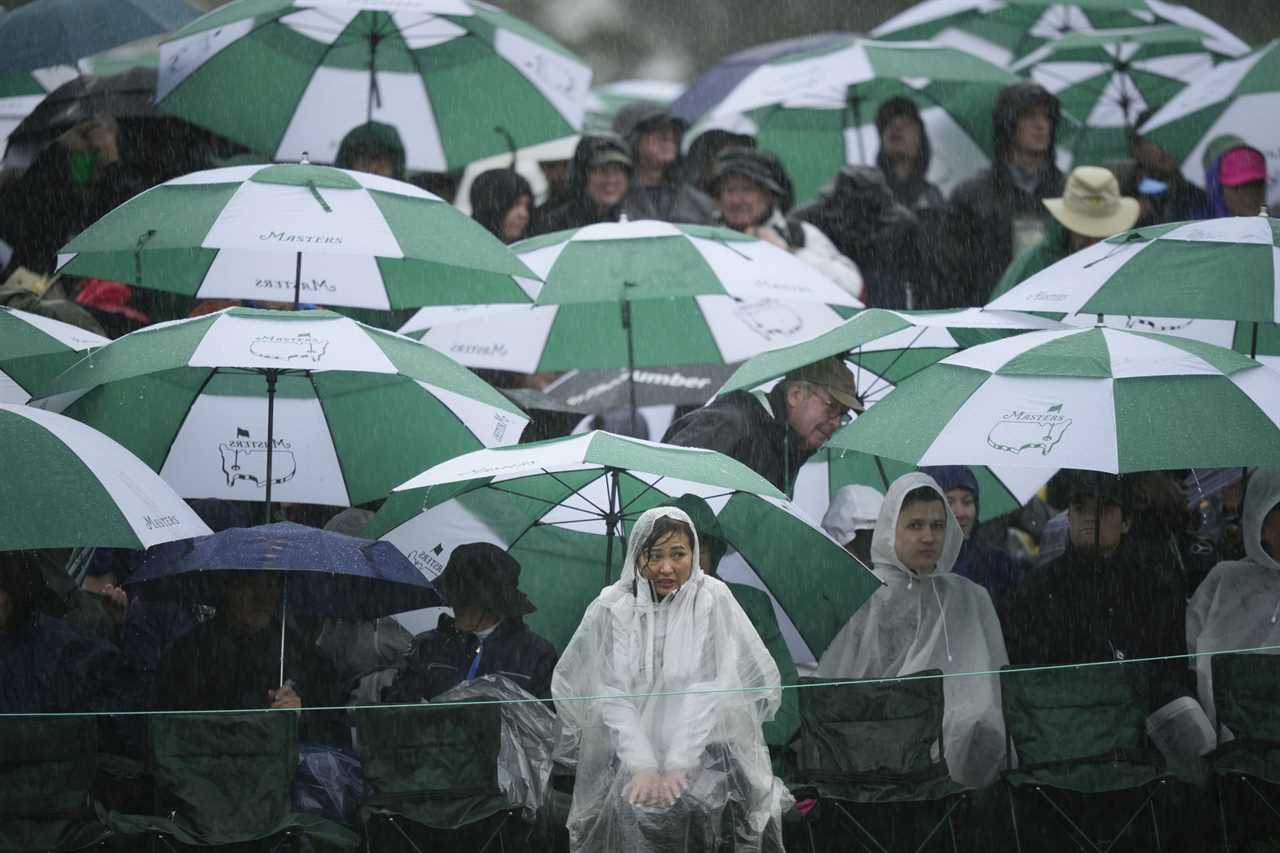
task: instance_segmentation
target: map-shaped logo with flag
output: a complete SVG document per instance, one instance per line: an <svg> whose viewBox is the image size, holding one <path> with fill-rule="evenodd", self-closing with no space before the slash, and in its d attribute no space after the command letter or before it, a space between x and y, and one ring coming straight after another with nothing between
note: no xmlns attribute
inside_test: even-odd
<svg viewBox="0 0 1280 853"><path fill-rule="evenodd" d="M1016 455L1026 451L1038 451L1046 457L1059 444L1073 420L1062 414L1063 404L1057 403L1040 412L1023 409L1015 409L1004 414L989 432L986 441L991 448Z"/></svg>
<svg viewBox="0 0 1280 853"><path fill-rule="evenodd" d="M249 430L243 427L236 427L236 438L220 443L218 448L223 472L228 488L234 487L238 481L244 481L249 485L265 488L267 479L267 441L253 439ZM271 483L277 485L293 479L297 472L296 459L290 442L276 437L272 442L272 464Z"/></svg>

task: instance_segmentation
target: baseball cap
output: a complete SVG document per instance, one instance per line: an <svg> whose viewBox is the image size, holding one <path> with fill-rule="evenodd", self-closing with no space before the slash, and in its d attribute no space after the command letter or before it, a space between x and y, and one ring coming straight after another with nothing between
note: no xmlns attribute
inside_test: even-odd
<svg viewBox="0 0 1280 853"><path fill-rule="evenodd" d="M864 409L864 405L858 397L853 374L839 357L830 357L802 367L788 374L786 378L792 381L802 381L821 386L831 394L832 398L855 413L861 413Z"/></svg>
<svg viewBox="0 0 1280 853"><path fill-rule="evenodd" d="M1221 184L1233 187L1265 180L1267 173L1265 157L1256 149L1246 146L1239 146L1228 151L1222 156L1219 167L1219 176Z"/></svg>

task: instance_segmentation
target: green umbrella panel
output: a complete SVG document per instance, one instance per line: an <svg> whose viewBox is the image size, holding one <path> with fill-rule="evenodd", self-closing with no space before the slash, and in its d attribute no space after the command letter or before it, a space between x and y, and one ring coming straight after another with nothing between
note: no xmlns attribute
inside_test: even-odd
<svg viewBox="0 0 1280 853"><path fill-rule="evenodd" d="M471 454L404 484L391 495L365 532L392 541L430 578L442 571L454 546L472 541L489 541L509 550L522 564L520 585L539 609L525 620L559 648L564 648L587 606L603 587L619 578L629 525L644 511L690 493L702 497L716 514L728 543L741 557L741 568L733 578L769 592L796 663L814 663L835 634L878 584L875 577L752 471L714 452L667 446L596 432L579 436ZM502 471L508 473L450 481L468 471Z"/></svg>
<svg viewBox="0 0 1280 853"><path fill-rule="evenodd" d="M23 311L0 306L0 403L25 404L33 398L46 396L46 390L53 381L82 358L85 352L111 343L109 339L64 322Z"/></svg>

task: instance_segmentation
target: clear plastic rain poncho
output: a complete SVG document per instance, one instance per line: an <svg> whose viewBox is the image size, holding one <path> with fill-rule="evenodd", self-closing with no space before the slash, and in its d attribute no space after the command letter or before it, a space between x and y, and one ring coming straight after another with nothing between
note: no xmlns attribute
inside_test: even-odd
<svg viewBox="0 0 1280 853"><path fill-rule="evenodd" d="M1262 544L1262 529L1266 516L1280 501L1280 468L1258 468L1250 478L1244 500L1242 530L1247 559L1219 563L1211 571L1192 596L1186 612L1186 635L1188 651L1194 656L1193 663L1197 678L1198 698L1215 728L1217 719L1213 697L1212 668L1213 655L1205 653L1247 649L1280 644L1280 555L1268 554Z"/></svg>
<svg viewBox="0 0 1280 853"><path fill-rule="evenodd" d="M1009 662L998 619L988 593L976 584L951 572L963 542L963 533L935 480L919 472L903 475L890 486L882 504L870 547L874 573L886 585L876 591L842 628L820 660L816 673L819 678L838 679L898 677L936 668L947 674L997 671ZM1006 748L998 676L982 675L944 678L943 753L952 779L965 786L982 787L994 781L1005 760ZM903 499L910 491L923 486L939 492L947 518L941 558L932 574L918 575L900 562L896 550L896 530Z"/></svg>
<svg viewBox="0 0 1280 853"><path fill-rule="evenodd" d="M774 778L760 724L772 718L780 702L780 679L775 663L725 584L700 572L696 532L692 544L692 570L688 580L675 592L656 602L652 584L638 573L639 553L659 517L667 516L692 526L686 513L668 506L646 511L633 526L620 579L602 591L589 607L554 671L552 692L560 718L581 737L569 828L572 850L712 850L720 841L726 809L732 819L734 850L780 850L780 814L792 800L782 783ZM632 805L626 792L635 775L645 770L686 772L688 785L671 806Z"/></svg>

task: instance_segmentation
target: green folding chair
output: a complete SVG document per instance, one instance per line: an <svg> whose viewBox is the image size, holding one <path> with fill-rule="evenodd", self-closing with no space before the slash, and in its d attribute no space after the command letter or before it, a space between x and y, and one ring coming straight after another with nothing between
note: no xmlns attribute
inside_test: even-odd
<svg viewBox="0 0 1280 853"><path fill-rule="evenodd" d="M1280 656L1261 654L1224 654L1215 656L1212 661L1214 702L1217 710L1220 746L1208 757L1216 776L1219 813L1224 850L1233 850L1232 828L1244 827L1259 835L1280 835L1280 673ZM1227 731L1233 739L1224 741ZM1234 804L1237 809L1228 809L1228 803Z"/></svg>
<svg viewBox="0 0 1280 853"><path fill-rule="evenodd" d="M1007 787L1011 820L1017 849L1091 851L1098 853L1119 849L1162 849L1156 805L1171 777L1145 731L1147 682L1145 672L1139 666L1095 666L1016 671L1008 666L1001 673L1002 698L1010 766L1001 776ZM1048 819L1031 819L1031 812L1038 807ZM1151 817L1149 833L1144 815Z"/></svg>
<svg viewBox="0 0 1280 853"><path fill-rule="evenodd" d="M110 835L110 830L100 819L91 792L97 764L97 731L95 718L57 717L14 717L0 720L0 851L72 851L92 847Z"/></svg>
<svg viewBox="0 0 1280 853"><path fill-rule="evenodd" d="M796 798L814 797L818 802L807 823L810 849L859 849L887 853L892 850L960 849L954 818L967 801L968 790L952 781L942 752L943 689L940 670L928 670L908 679L856 682L824 687L818 679L801 679L799 691L801 717Z"/></svg>
<svg viewBox="0 0 1280 853"><path fill-rule="evenodd" d="M506 847L512 827L508 825L516 811L498 786L498 762L501 740L500 707L490 704L435 707L428 703L410 707L364 708L355 711L358 745L370 794L359 808L368 848L383 850L396 844L419 853L434 847L480 853Z"/></svg>
<svg viewBox="0 0 1280 853"><path fill-rule="evenodd" d="M151 838L155 844L174 851L174 844L208 848L264 841L268 849L298 848L304 836L336 847L352 849L360 845L359 835L319 815L293 810L290 789L298 763L298 713L278 711L253 713L202 713L152 717L149 721L148 766L156 787L159 807L155 815L110 814L108 823L118 832Z"/></svg>

